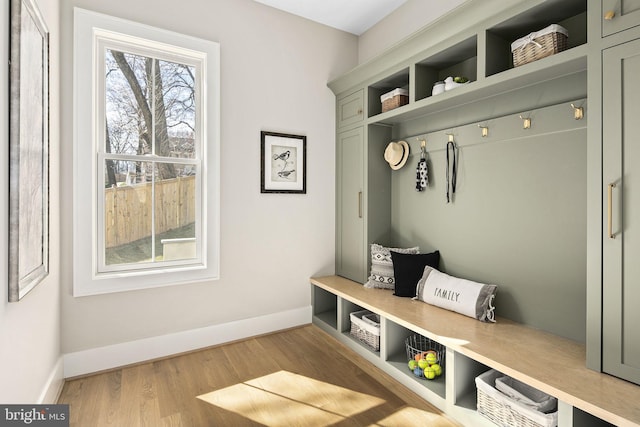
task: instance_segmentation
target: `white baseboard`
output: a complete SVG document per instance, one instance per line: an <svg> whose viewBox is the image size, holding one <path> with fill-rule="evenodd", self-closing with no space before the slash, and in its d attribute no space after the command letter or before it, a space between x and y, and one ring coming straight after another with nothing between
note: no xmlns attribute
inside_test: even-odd
<svg viewBox="0 0 640 427"><path fill-rule="evenodd" d="M38 399L38 404L54 404L56 403L61 392L64 384L63 357L61 356L56 363Z"/></svg>
<svg viewBox="0 0 640 427"><path fill-rule="evenodd" d="M64 355L64 377L68 378L88 374L144 361L168 356L220 344L311 323L312 311L311 305L297 309L191 330L86 350L70 353Z"/></svg>

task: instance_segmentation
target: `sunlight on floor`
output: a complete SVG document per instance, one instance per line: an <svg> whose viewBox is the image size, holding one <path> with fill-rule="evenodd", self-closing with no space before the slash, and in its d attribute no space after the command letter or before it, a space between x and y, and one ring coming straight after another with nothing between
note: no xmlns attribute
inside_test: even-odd
<svg viewBox="0 0 640 427"><path fill-rule="evenodd" d="M293 425L316 426L326 426L338 423L358 414L363 413L377 406L385 404L383 399L286 371L281 371L198 396L198 398L210 404L238 414L258 423L271 426L289 426ZM450 421L440 415L410 407L404 407L375 424L385 426L407 425L407 422L433 426L450 425Z"/></svg>
<svg viewBox="0 0 640 427"><path fill-rule="evenodd" d="M452 421L442 415L426 411L411 407L404 407L378 422L374 425L383 427L414 426L445 427L453 427Z"/></svg>

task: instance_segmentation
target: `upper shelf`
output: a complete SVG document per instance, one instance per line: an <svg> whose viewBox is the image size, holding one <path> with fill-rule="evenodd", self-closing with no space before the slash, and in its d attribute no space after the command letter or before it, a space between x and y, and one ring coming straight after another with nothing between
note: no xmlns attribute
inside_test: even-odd
<svg viewBox="0 0 640 427"><path fill-rule="evenodd" d="M440 112L466 104L482 100L531 85L565 76L583 72L587 70L587 46L583 45L531 63L483 78L439 95L427 97L390 111L369 117L367 123L371 124L375 123L391 125L423 116L436 112Z"/></svg>
<svg viewBox="0 0 640 427"><path fill-rule="evenodd" d="M400 44L380 57L328 84L335 91L352 90L358 85L365 88L365 121L369 124L393 124L494 97L516 90L579 73L585 73L587 66L587 0L529 0L511 4L511 7L485 0L488 4L481 10L476 2L470 2ZM569 31L567 50L539 60L514 68L510 44L517 39L552 24L559 24ZM408 104L383 113L379 96L397 88L407 89L409 96ZM437 95L432 95L433 85L450 76L464 76L471 83ZM487 16L487 8L494 10L494 15ZM421 41L424 47L420 52L416 50Z"/></svg>

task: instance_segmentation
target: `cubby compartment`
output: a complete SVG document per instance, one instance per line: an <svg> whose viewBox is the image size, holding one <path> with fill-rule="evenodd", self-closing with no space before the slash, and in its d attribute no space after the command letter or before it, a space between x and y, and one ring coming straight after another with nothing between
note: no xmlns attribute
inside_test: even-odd
<svg viewBox="0 0 640 427"><path fill-rule="evenodd" d="M377 338L378 344L377 348L369 344L366 339L360 339L352 334L352 327L351 314L365 311L364 308L350 301L342 299L341 302L342 305L341 310L341 331L342 335L349 338L353 342L363 349L364 349L379 357L380 352L379 347L380 334Z"/></svg>
<svg viewBox="0 0 640 427"><path fill-rule="evenodd" d="M486 30L486 61L485 68L487 77L503 72L514 67L511 46L513 42L533 32L537 32L553 24L557 24L563 27L568 31L567 50L585 44L587 40L587 9L585 0L568 0L564 1L551 1L545 2Z"/></svg>
<svg viewBox="0 0 640 427"><path fill-rule="evenodd" d="M490 370L489 367L475 360L471 359L460 353L454 352L452 356L454 369L454 394L453 399L456 406L475 411L477 408L477 390L475 382L475 378L481 374Z"/></svg>
<svg viewBox="0 0 640 427"><path fill-rule="evenodd" d="M415 97L416 101L432 96L433 89L436 82L444 81L448 77L465 77L469 80L469 84L477 80L477 37L473 36L452 46L448 47L433 55L421 61L416 63L416 75L415 79L416 93ZM452 90L457 90L461 87L459 87ZM438 96L442 96L445 94L439 94Z"/></svg>
<svg viewBox="0 0 640 427"><path fill-rule="evenodd" d="M405 68L400 70L368 87L368 118L382 113L382 107L381 96L396 89L404 89L410 92L409 85L409 68Z"/></svg>
<svg viewBox="0 0 640 427"><path fill-rule="evenodd" d="M420 335L415 332L391 321L387 321L386 326L386 333L384 337L386 346L386 362L405 377L429 390L445 400L446 392L446 348L438 343L434 341L434 343L441 347L443 360L439 361L443 366L441 375L433 379L429 379L418 377L410 370L408 365L409 361L407 354L406 339L415 335Z"/></svg>
<svg viewBox="0 0 640 427"><path fill-rule="evenodd" d="M609 423L579 409L574 407L573 410L573 423L572 423L574 427L614 427L614 424Z"/></svg>
<svg viewBox="0 0 640 427"><path fill-rule="evenodd" d="M318 321L322 324L334 330L337 330L337 317L338 297L334 294L312 284L312 302L314 323Z"/></svg>

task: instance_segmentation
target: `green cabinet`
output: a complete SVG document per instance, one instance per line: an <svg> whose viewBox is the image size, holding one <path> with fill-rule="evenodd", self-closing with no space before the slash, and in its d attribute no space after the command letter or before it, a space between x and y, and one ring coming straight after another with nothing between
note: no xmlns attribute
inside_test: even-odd
<svg viewBox="0 0 640 427"><path fill-rule="evenodd" d="M360 127L337 134L337 169L336 202L337 206L336 227L336 274L363 283L365 279L366 262L365 257L365 243L364 175L364 141L363 128Z"/></svg>
<svg viewBox="0 0 640 427"><path fill-rule="evenodd" d="M337 102L337 127L342 128L346 126L353 125L363 120L364 117L363 110L364 101L363 96L363 91L361 88L360 90L338 99Z"/></svg>
<svg viewBox="0 0 640 427"><path fill-rule="evenodd" d="M602 36L605 37L636 26L640 26L640 0L602 0Z"/></svg>
<svg viewBox="0 0 640 427"><path fill-rule="evenodd" d="M603 77L602 104L603 112L602 130L603 144L603 228L602 247L603 253L602 316L602 363L603 371L636 383L640 385L640 334L637 329L640 324L640 262L640 167L640 120L640 85L636 82L640 72L640 39L602 50Z"/></svg>

